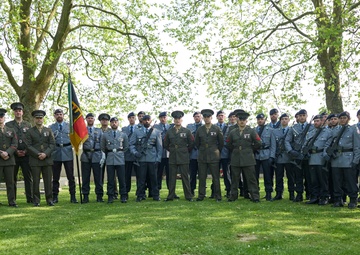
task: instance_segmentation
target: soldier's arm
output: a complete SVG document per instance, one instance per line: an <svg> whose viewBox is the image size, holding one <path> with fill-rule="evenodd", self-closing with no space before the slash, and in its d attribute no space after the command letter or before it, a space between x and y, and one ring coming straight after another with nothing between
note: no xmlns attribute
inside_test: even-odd
<svg viewBox="0 0 360 255"><path fill-rule="evenodd" d="M34 156L32 157L37 157L39 152L34 146L33 148L33 142L32 137L30 132L27 132L26 137L26 143L25 143L27 151L28 151L29 155Z"/></svg>
<svg viewBox="0 0 360 255"><path fill-rule="evenodd" d="M128 136L124 133L122 133L123 139L123 148L124 152L128 151L129 149L129 141Z"/></svg>
<svg viewBox="0 0 360 255"><path fill-rule="evenodd" d="M289 152L294 149L292 147L291 144L291 143L293 139L293 129L291 126L290 129L289 129L287 134L285 138L285 148L287 152Z"/></svg>
<svg viewBox="0 0 360 255"><path fill-rule="evenodd" d="M51 129L49 129L49 147L45 150L44 154L45 153L47 157L51 157L52 152L55 150L55 140L54 135Z"/></svg>
<svg viewBox="0 0 360 255"><path fill-rule="evenodd" d="M354 156L353 163L358 164L359 164L360 158L360 135L357 131L356 127L354 127L353 130L353 148Z"/></svg>
<svg viewBox="0 0 360 255"><path fill-rule="evenodd" d="M219 127L218 138L218 148L220 152L224 146L224 137L222 132Z"/></svg>
<svg viewBox="0 0 360 255"><path fill-rule="evenodd" d="M165 136L164 138L163 147L167 150L169 151L169 147L170 143L169 138L169 131L168 131Z"/></svg>
<svg viewBox="0 0 360 255"><path fill-rule="evenodd" d="M233 149L233 145L232 143L233 137L233 131L231 131L228 135L226 140L225 147L230 151L234 150Z"/></svg>
<svg viewBox="0 0 360 255"><path fill-rule="evenodd" d="M161 134L162 133L158 132L156 134L156 139L157 155L157 162L161 162L161 159L163 150L162 141Z"/></svg>
<svg viewBox="0 0 360 255"><path fill-rule="evenodd" d="M271 130L270 141L270 157L275 158L276 152L276 138L274 130Z"/></svg>
<svg viewBox="0 0 360 255"><path fill-rule="evenodd" d="M14 130L12 128L11 133L12 131L11 143L9 147L9 148L6 149L6 151L10 157L14 154L17 149L18 141L17 136Z"/></svg>
<svg viewBox="0 0 360 255"><path fill-rule="evenodd" d="M253 149L256 150L260 149L262 145L262 141L255 129L252 129L251 136L253 143Z"/></svg>
<svg viewBox="0 0 360 255"><path fill-rule="evenodd" d="M137 153L136 146L137 134L135 130L131 137L129 143L130 152L134 155Z"/></svg>

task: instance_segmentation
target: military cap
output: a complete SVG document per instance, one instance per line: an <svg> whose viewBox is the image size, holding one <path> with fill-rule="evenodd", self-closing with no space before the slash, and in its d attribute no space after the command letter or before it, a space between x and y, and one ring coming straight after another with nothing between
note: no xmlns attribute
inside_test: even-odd
<svg viewBox="0 0 360 255"><path fill-rule="evenodd" d="M116 117L112 117L110 120L110 122L117 121L118 121L118 118Z"/></svg>
<svg viewBox="0 0 360 255"><path fill-rule="evenodd" d="M37 117L44 117L46 114L46 112L42 110L34 110L31 114L32 116L36 118Z"/></svg>
<svg viewBox="0 0 360 255"><path fill-rule="evenodd" d="M5 113L8 111L2 108L0 108L0 117L6 116L5 115Z"/></svg>
<svg viewBox="0 0 360 255"><path fill-rule="evenodd" d="M246 111L240 110L242 111L238 111L236 115L239 119L241 119L246 120L250 115L251 114L244 112Z"/></svg>
<svg viewBox="0 0 360 255"><path fill-rule="evenodd" d="M184 112L180 111L173 111L171 114L171 116L175 119L179 119L183 117L184 116Z"/></svg>
<svg viewBox="0 0 360 255"><path fill-rule="evenodd" d="M295 115L295 119L299 114L299 112L296 112Z"/></svg>
<svg viewBox="0 0 360 255"><path fill-rule="evenodd" d="M11 107L12 110L14 110L18 109L23 110L24 109L24 105L23 104L19 102L14 102L16 103L12 103L10 107Z"/></svg>
<svg viewBox="0 0 360 255"><path fill-rule="evenodd" d="M234 115L235 115L234 112L230 112L228 116L228 118L229 118Z"/></svg>
<svg viewBox="0 0 360 255"><path fill-rule="evenodd" d="M278 113L278 111L275 107L274 109L271 109L269 113L269 115L272 115Z"/></svg>
<svg viewBox="0 0 360 255"><path fill-rule="evenodd" d="M301 109L298 113L298 115L300 115L305 114L306 116L307 112L305 109Z"/></svg>
<svg viewBox="0 0 360 255"><path fill-rule="evenodd" d="M104 119L106 120L110 120L110 115L106 113L102 113L98 116L98 120L100 121Z"/></svg>
<svg viewBox="0 0 360 255"><path fill-rule="evenodd" d="M290 116L286 113L284 113L279 117L279 121L280 120L285 117L289 117Z"/></svg>
<svg viewBox="0 0 360 255"><path fill-rule="evenodd" d="M54 112L54 114L61 113L63 113L63 110L61 109L56 109Z"/></svg>
<svg viewBox="0 0 360 255"><path fill-rule="evenodd" d="M142 114L145 115L147 114L143 111L139 111L137 115L138 116Z"/></svg>
<svg viewBox="0 0 360 255"><path fill-rule="evenodd" d="M163 117L167 116L167 112L162 112L159 114L159 118L162 117Z"/></svg>
<svg viewBox="0 0 360 255"><path fill-rule="evenodd" d="M316 114L313 118L313 120L318 119L320 119L320 121L323 117L323 115L319 114L317 116Z"/></svg>
<svg viewBox="0 0 360 255"><path fill-rule="evenodd" d="M225 114L226 113L222 110L219 110L216 115L217 116L221 114Z"/></svg>
<svg viewBox="0 0 360 255"><path fill-rule="evenodd" d="M242 109L237 109L233 111L234 115L238 116L236 115L239 113L244 113L246 112Z"/></svg>
<svg viewBox="0 0 360 255"><path fill-rule="evenodd" d="M193 117L195 117L195 115L200 114L201 114L201 113L197 111L193 113Z"/></svg>
<svg viewBox="0 0 360 255"><path fill-rule="evenodd" d="M257 119L264 118L265 118L265 115L262 113L258 114L256 117Z"/></svg>
<svg viewBox="0 0 360 255"><path fill-rule="evenodd" d="M90 117L94 117L96 116L92 113L88 113L86 116L86 118Z"/></svg>
<svg viewBox="0 0 360 255"><path fill-rule="evenodd" d="M357 112L357 116L360 115L360 108Z"/></svg>
<svg viewBox="0 0 360 255"><path fill-rule="evenodd" d="M325 115L329 115L328 114L327 112L323 112L319 114L323 116Z"/></svg>
<svg viewBox="0 0 360 255"><path fill-rule="evenodd" d="M210 109L203 109L201 112L201 114L205 117L209 117L213 115L214 113L214 111Z"/></svg>
<svg viewBox="0 0 360 255"><path fill-rule="evenodd" d="M341 113L338 115L339 118L343 116L345 116L349 118L350 118L350 116L349 112L345 111Z"/></svg>
<svg viewBox="0 0 360 255"><path fill-rule="evenodd" d="M328 119L330 120L331 118L338 117L338 116L339 115L335 114L331 113L333 114L329 114L327 118Z"/></svg>
<svg viewBox="0 0 360 255"><path fill-rule="evenodd" d="M127 117L128 118L135 116L135 113L134 112L130 112Z"/></svg>
<svg viewBox="0 0 360 255"><path fill-rule="evenodd" d="M143 120L151 120L151 116L149 115L144 115L142 119Z"/></svg>

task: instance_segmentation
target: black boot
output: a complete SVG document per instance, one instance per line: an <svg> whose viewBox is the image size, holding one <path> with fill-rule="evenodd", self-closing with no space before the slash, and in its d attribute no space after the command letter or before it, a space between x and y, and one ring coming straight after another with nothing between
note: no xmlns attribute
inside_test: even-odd
<svg viewBox="0 0 360 255"><path fill-rule="evenodd" d="M283 199L282 194L282 192L276 192L276 196L271 200L273 201L278 200L282 200Z"/></svg>
<svg viewBox="0 0 360 255"><path fill-rule="evenodd" d="M83 203L89 203L89 195L88 194L84 194Z"/></svg>
<svg viewBox="0 0 360 255"><path fill-rule="evenodd" d="M78 203L77 198L76 200L75 194L71 194L70 201L72 203Z"/></svg>
<svg viewBox="0 0 360 255"><path fill-rule="evenodd" d="M338 197L340 198L335 198L334 201L333 207L343 207L344 205L342 198Z"/></svg>
<svg viewBox="0 0 360 255"><path fill-rule="evenodd" d="M103 197L102 195L97 195L97 202L104 202Z"/></svg>
<svg viewBox="0 0 360 255"><path fill-rule="evenodd" d="M53 203L58 203L58 194L53 194Z"/></svg>
<svg viewBox="0 0 360 255"><path fill-rule="evenodd" d="M311 199L305 203L307 204L318 204L319 203L319 199L315 197L311 197L313 198L309 198Z"/></svg>
<svg viewBox="0 0 360 255"><path fill-rule="evenodd" d="M353 209L357 208L357 199L355 196L354 198L350 198L350 204L349 202L348 207L349 209Z"/></svg>
<svg viewBox="0 0 360 255"><path fill-rule="evenodd" d="M294 202L302 202L303 200L303 194L301 193L297 193L297 195L293 201Z"/></svg>
<svg viewBox="0 0 360 255"><path fill-rule="evenodd" d="M272 198L271 193L272 192L266 192L266 196L265 197L266 201L271 201Z"/></svg>
<svg viewBox="0 0 360 255"><path fill-rule="evenodd" d="M292 201L295 199L294 192L289 192L289 200Z"/></svg>
<svg viewBox="0 0 360 255"><path fill-rule="evenodd" d="M320 198L318 205L326 205L330 202L328 202L328 198L327 197L324 197Z"/></svg>

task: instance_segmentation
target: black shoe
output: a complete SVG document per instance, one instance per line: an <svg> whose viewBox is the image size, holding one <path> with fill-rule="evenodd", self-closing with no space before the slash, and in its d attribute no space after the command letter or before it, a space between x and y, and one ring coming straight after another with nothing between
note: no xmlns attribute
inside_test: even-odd
<svg viewBox="0 0 360 255"><path fill-rule="evenodd" d="M271 201L272 199L271 192L267 192L265 197L266 201Z"/></svg>
<svg viewBox="0 0 360 255"><path fill-rule="evenodd" d="M283 198L281 194L282 193L278 194L273 198L272 199L271 201L282 200Z"/></svg>
<svg viewBox="0 0 360 255"><path fill-rule="evenodd" d="M9 208L10 207L18 208L18 205L15 203L11 203L13 204L9 204Z"/></svg>
<svg viewBox="0 0 360 255"><path fill-rule="evenodd" d="M57 194L53 194L53 203L58 203L59 202L58 197L58 195Z"/></svg>
<svg viewBox="0 0 360 255"><path fill-rule="evenodd" d="M234 202L236 200L231 198L230 198L226 201L230 202Z"/></svg>
<svg viewBox="0 0 360 255"><path fill-rule="evenodd" d="M156 201L161 201L161 198L159 197L153 197L153 200Z"/></svg>
<svg viewBox="0 0 360 255"><path fill-rule="evenodd" d="M293 201L294 202L302 202L303 200L303 195L300 193L299 192Z"/></svg>
<svg viewBox="0 0 360 255"><path fill-rule="evenodd" d="M203 201L205 199L203 198L197 198L196 201Z"/></svg>
<svg viewBox="0 0 360 255"><path fill-rule="evenodd" d="M257 203L261 202L260 201L259 199L253 199L252 202Z"/></svg>
<svg viewBox="0 0 360 255"><path fill-rule="evenodd" d="M103 197L99 195L97 196L97 200L95 201L100 202L104 202Z"/></svg>
<svg viewBox="0 0 360 255"><path fill-rule="evenodd" d="M345 204L341 201L336 201L335 203L334 201L333 207L343 207L344 205Z"/></svg>
<svg viewBox="0 0 360 255"><path fill-rule="evenodd" d="M250 195L248 194L250 193L244 193L244 196L242 196L246 199L251 199Z"/></svg>
<svg viewBox="0 0 360 255"><path fill-rule="evenodd" d="M212 193L210 197L208 198L213 199L214 199L214 195Z"/></svg>
<svg viewBox="0 0 360 255"><path fill-rule="evenodd" d="M115 194L113 197L114 200L117 200L118 198L118 194Z"/></svg>
<svg viewBox="0 0 360 255"><path fill-rule="evenodd" d="M108 197L108 202L106 203L110 204L114 202L114 197Z"/></svg>
<svg viewBox="0 0 360 255"><path fill-rule="evenodd" d="M127 203L127 199L126 198L122 198L124 199L121 199L121 203Z"/></svg>
<svg viewBox="0 0 360 255"><path fill-rule="evenodd" d="M221 198L219 199L220 198L216 199L216 202L221 202L223 200Z"/></svg>
<svg viewBox="0 0 360 255"><path fill-rule="evenodd" d="M319 203L319 199L315 198L314 198L310 199L310 200L305 203L307 204L318 204Z"/></svg>
<svg viewBox="0 0 360 255"><path fill-rule="evenodd" d="M81 202L85 203L89 203L89 199L88 195L84 195L83 201Z"/></svg>
<svg viewBox="0 0 360 255"><path fill-rule="evenodd" d="M33 200L31 199L27 199L27 203L31 204L32 202L33 204Z"/></svg>
<svg viewBox="0 0 360 255"><path fill-rule="evenodd" d="M352 203L351 201L348 205L349 210L350 209L354 209L357 208L357 203Z"/></svg>
<svg viewBox="0 0 360 255"><path fill-rule="evenodd" d="M192 202L194 201L193 198L190 198L186 199L187 201Z"/></svg>
<svg viewBox="0 0 360 255"><path fill-rule="evenodd" d="M167 198L163 201L166 202L173 201L173 199Z"/></svg>
<svg viewBox="0 0 360 255"><path fill-rule="evenodd" d="M180 197L175 194L174 197L174 199L180 199Z"/></svg>
<svg viewBox="0 0 360 255"><path fill-rule="evenodd" d="M323 205L327 205L328 203L328 199L320 199L318 205L322 205L321 206Z"/></svg>
<svg viewBox="0 0 360 255"><path fill-rule="evenodd" d="M48 206L54 206L55 205L54 202L48 202Z"/></svg>
<svg viewBox="0 0 360 255"><path fill-rule="evenodd" d="M71 194L70 202L73 203L78 203L77 198L76 200L75 194Z"/></svg>
<svg viewBox="0 0 360 255"><path fill-rule="evenodd" d="M40 203L34 203L34 207L39 207L40 205Z"/></svg>
<svg viewBox="0 0 360 255"><path fill-rule="evenodd" d="M290 192L289 195L289 200L292 201L296 198L295 197L294 192Z"/></svg>

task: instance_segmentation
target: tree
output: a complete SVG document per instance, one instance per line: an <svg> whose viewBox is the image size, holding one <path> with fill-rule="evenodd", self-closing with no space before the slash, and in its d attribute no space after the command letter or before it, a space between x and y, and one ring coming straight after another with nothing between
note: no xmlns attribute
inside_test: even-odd
<svg viewBox="0 0 360 255"><path fill-rule="evenodd" d="M182 80L173 70L173 60L177 53L172 52L168 53L161 48L156 22L158 18L146 1L137 0L127 1L105 0L101 1L91 0L76 1L70 0L9 0L2 3L0 8L1 32L2 36L0 40L0 63L2 70L0 74L0 89L5 92L0 102L5 105L18 99L26 105L25 116L29 118L31 111L40 107L54 108L58 105L66 107L67 103L66 86L68 71L67 63L71 63L70 69L73 74L74 84L81 84L80 80L87 80L88 84L77 86L80 101L85 101L86 110L111 110L111 114L119 114L129 110L142 101L151 100L156 106L176 101L178 105L185 104L190 92L185 89L180 89L181 93L175 93L170 84L181 86ZM15 91L19 99L14 96Z"/></svg>
<svg viewBox="0 0 360 255"><path fill-rule="evenodd" d="M197 59L196 65L202 65L205 69L205 77L202 81L210 86L210 93L219 106L238 105L258 109L258 105L264 106L265 101L272 97L276 104L284 103L288 107L298 106L306 101L309 91L303 91L304 84L316 86L320 96L326 104L324 108L336 113L343 111L343 97L341 91L349 94L345 97L347 105L355 101L350 95L360 95L354 84L358 83L359 70L359 10L360 2L352 0L300 0L296 1L270 0L261 1L247 0L219 1L199 0L197 1L176 1L171 5L167 5L168 11L165 15L170 22L167 31L174 37L185 43L189 49L195 51L194 55ZM178 27L171 26L174 20L180 22ZM347 87L347 91L341 90Z"/></svg>

